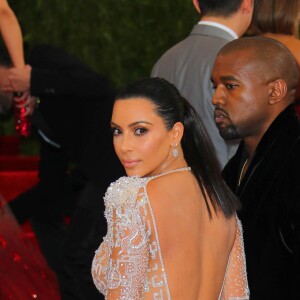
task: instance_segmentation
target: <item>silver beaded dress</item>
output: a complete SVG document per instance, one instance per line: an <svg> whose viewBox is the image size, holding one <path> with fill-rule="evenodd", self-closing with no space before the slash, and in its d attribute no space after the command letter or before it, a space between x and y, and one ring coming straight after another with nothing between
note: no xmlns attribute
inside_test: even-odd
<svg viewBox="0 0 300 300"><path fill-rule="evenodd" d="M108 231L94 257L92 265L92 276L97 289L107 298L113 295L113 299L126 300L151 299L156 300L171 299L168 283L160 246L158 232L156 226L155 218L147 192L146 188L149 181L167 173L156 176L143 178L137 177L122 177L110 185L104 198L105 204L105 215L108 225ZM246 272L241 224L238 219L236 239L230 255L224 280L219 299L224 300L249 300L249 293ZM185 168L171 171L188 170Z"/></svg>

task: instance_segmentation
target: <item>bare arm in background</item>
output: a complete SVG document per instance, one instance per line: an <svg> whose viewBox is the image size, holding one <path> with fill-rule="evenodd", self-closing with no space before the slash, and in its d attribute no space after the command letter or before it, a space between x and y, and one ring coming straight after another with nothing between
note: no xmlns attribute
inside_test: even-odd
<svg viewBox="0 0 300 300"><path fill-rule="evenodd" d="M14 66L20 68L24 67L24 62L23 41L22 34L20 26L16 17L14 13L8 4L7 0L0 0L0 29L1 35L3 39L9 54L12 62Z"/></svg>

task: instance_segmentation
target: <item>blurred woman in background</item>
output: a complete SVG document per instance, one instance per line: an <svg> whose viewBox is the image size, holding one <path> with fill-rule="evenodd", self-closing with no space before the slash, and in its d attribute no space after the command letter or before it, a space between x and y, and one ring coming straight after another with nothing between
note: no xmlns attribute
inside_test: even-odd
<svg viewBox="0 0 300 300"><path fill-rule="evenodd" d="M300 70L300 44L299 35L300 13L300 0L257 0L255 5L252 24L249 30L249 35L262 35L277 40L286 46L293 54L297 62ZM296 102L300 103L300 77L299 79L298 87L296 91Z"/></svg>

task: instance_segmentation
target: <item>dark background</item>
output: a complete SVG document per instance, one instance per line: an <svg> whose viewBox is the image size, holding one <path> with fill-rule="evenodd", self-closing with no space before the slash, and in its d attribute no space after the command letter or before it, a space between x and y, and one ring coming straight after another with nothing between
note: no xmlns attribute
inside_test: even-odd
<svg viewBox="0 0 300 300"><path fill-rule="evenodd" d="M199 18L191 0L75 0L8 0L14 10L21 24L25 41L29 47L41 42L46 42L63 48L76 55L96 70L109 76L117 86L149 74L153 65L163 52L172 45L183 38L190 32L193 25Z"/></svg>
<svg viewBox="0 0 300 300"><path fill-rule="evenodd" d="M198 21L199 17L192 4L192 0L72 0L9 0L9 3L14 11L21 25L27 50L39 43L48 43L63 48L78 57L95 70L109 78L116 88L124 85L138 78L149 76L153 65L166 49L182 39L191 31L193 25ZM14 128L11 117L1 118L0 135L13 134ZM24 152L32 152L32 149L23 149Z"/></svg>

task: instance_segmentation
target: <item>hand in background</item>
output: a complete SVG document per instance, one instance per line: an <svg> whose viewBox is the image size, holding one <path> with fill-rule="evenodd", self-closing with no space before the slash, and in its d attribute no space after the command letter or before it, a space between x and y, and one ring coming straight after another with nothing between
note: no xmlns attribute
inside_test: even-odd
<svg viewBox="0 0 300 300"><path fill-rule="evenodd" d="M29 94L30 86L31 66L27 65L23 68L11 68L8 75L9 85L6 85L3 89L4 92L20 92L25 93L23 92L28 91Z"/></svg>
<svg viewBox="0 0 300 300"><path fill-rule="evenodd" d="M19 96L15 96L14 99L17 108L18 107L20 109L24 107L26 108L25 112L23 114L24 118L26 116L31 116L33 113L35 109L37 102L37 98L33 96L30 95L28 91L25 92L24 92Z"/></svg>

